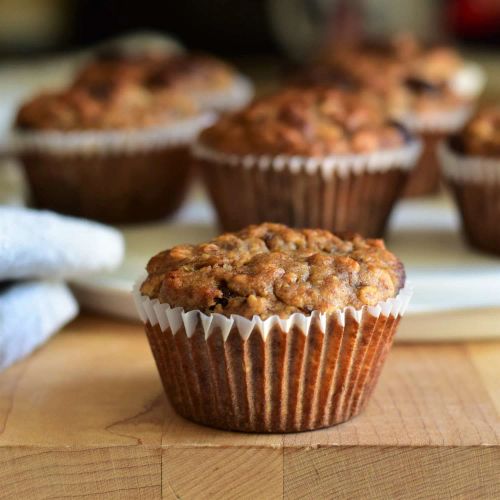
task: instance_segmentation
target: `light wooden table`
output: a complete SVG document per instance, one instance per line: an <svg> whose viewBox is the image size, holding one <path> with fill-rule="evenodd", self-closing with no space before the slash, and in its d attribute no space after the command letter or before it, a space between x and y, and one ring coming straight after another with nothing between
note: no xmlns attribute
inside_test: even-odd
<svg viewBox="0 0 500 500"><path fill-rule="evenodd" d="M327 430L287 435L253 435L223 432L195 425L175 415L164 397L147 342L140 326L84 315L27 360L0 374L0 498L16 499L45 498L203 498L500 498L500 342L429 345L395 345L374 395L365 413L348 423Z"/></svg>

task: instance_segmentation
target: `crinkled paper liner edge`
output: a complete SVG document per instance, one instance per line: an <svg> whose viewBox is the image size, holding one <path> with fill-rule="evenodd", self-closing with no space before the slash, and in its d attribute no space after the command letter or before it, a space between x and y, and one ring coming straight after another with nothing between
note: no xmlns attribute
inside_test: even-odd
<svg viewBox="0 0 500 500"><path fill-rule="evenodd" d="M461 128L471 116L475 108L473 104L465 104L454 110L410 114L399 117L400 121L411 130L418 133L445 133L447 134L455 132Z"/></svg>
<svg viewBox="0 0 500 500"><path fill-rule="evenodd" d="M89 131L73 132L47 131L27 132L13 131L9 140L11 150L18 154L36 152L64 155L72 154L85 156L103 154L124 154L190 144L196 137L200 130L213 123L215 115L210 113L206 113L194 118L165 126L148 127L143 129L131 130Z"/></svg>
<svg viewBox="0 0 500 500"><path fill-rule="evenodd" d="M234 167L241 167L247 169L258 168L264 171L270 169L281 171L286 169L295 175L302 171L314 176L318 171L326 178L330 178L333 172L344 178L350 174L359 175L365 173L383 172L393 169L409 170L413 168L421 152L422 144L420 140L414 140L402 148L363 154L334 155L322 157L309 157L294 155L237 155L218 152L204 145L200 142L195 142L192 147L192 153L196 158Z"/></svg>
<svg viewBox="0 0 500 500"><path fill-rule="evenodd" d="M500 159L475 156L460 155L452 150L446 141L442 141L438 146L438 155L444 177L459 183L466 183L468 182L480 184L500 184Z"/></svg>
<svg viewBox="0 0 500 500"><path fill-rule="evenodd" d="M298 328L307 335L314 320L319 320L321 331L325 332L330 315L316 311L307 316L301 313L295 313L286 319L282 319L275 315L263 320L256 315L250 320L242 316L233 314L229 317L216 313L207 315L198 310L186 312L180 307L171 308L170 305L161 303L156 299L152 300L140 293L140 287L145 278L141 277L136 283L133 290L134 301L140 317L143 323L149 323L153 326L159 324L161 330L166 331L169 327L174 335L183 328L188 338L192 336L199 322L203 328L206 340L215 330L220 329L225 342L234 325L243 340L247 339L256 326L259 329L265 342L270 330L277 324L286 334L294 328ZM396 297L380 302L375 306L364 306L360 309L348 307L334 314L338 323L345 326L346 316L350 313L358 323L366 313L376 318L382 315L386 317L403 317L413 292L413 287L408 282Z"/></svg>

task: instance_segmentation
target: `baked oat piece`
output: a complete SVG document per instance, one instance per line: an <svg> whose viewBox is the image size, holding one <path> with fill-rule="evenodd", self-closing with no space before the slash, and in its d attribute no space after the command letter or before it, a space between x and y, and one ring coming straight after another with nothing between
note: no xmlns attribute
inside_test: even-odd
<svg viewBox="0 0 500 500"><path fill-rule="evenodd" d="M257 100L241 111L221 117L217 123L203 132L200 138L202 144L221 152L240 155L249 154L279 154L313 156L324 156L336 154L367 153L385 149L393 149L403 146L408 140L408 135L402 127L392 121L385 111L383 103L375 94L369 91L357 91L334 88L317 87L305 89L297 88L289 88Z"/></svg>
<svg viewBox="0 0 500 500"><path fill-rule="evenodd" d="M328 231L316 229L292 229L280 224L265 223L248 227L237 233L226 233L209 242L198 245L181 245L160 253L151 259L147 267L148 275L141 288L142 294L174 307L182 307L186 310L200 310L206 314L219 313L228 316L235 313L251 319L255 314L264 319L275 314L285 318L295 313L309 314L313 311L329 313L351 306L357 309L395 297L404 284L405 276L402 263L386 249L382 240L366 240L357 235L344 240Z"/></svg>

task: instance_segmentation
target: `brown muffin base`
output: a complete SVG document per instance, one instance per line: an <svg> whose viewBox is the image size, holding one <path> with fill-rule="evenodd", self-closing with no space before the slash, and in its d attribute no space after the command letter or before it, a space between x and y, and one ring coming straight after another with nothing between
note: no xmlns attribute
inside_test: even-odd
<svg viewBox="0 0 500 500"><path fill-rule="evenodd" d="M420 134L423 144L422 153L415 167L411 172L404 192L404 197L417 197L436 194L439 192L441 185L440 165L437 155L437 145L449 134L436 132Z"/></svg>
<svg viewBox="0 0 500 500"><path fill-rule="evenodd" d="M225 231L235 231L247 225L268 221L282 223L294 227L315 227L328 229L334 232L356 232L366 237L378 237L384 234L389 217L395 203L404 189L408 176L408 169L392 168L382 172L353 174L342 177L334 172L328 180L319 173L309 174L305 172L293 173L288 170L277 171L273 169L263 170L256 168L248 169L230 166L209 160L199 159L199 167L217 212L220 224Z"/></svg>
<svg viewBox="0 0 500 500"><path fill-rule="evenodd" d="M159 219L171 214L181 205L186 193L192 171L192 165L188 146L175 146L125 154L82 155L74 154L68 155L37 151L23 154L21 158L31 191L32 202L36 207L113 224L133 223Z"/></svg>
<svg viewBox="0 0 500 500"><path fill-rule="evenodd" d="M183 326L174 336L169 328L163 332L158 324L146 323L145 328L166 394L177 412L189 420L220 429L247 432L298 432L328 427L345 421L359 414L366 404L374 388L393 339L400 317L379 315L378 319L365 311L359 323L351 312L347 312L344 326L334 314L327 319L326 334L321 331L318 320L314 319L307 335L296 326L287 333L275 324L264 341L257 326L244 341L234 325L225 341L219 329L214 330L207 340L199 319L192 336L188 337Z"/></svg>
<svg viewBox="0 0 500 500"><path fill-rule="evenodd" d="M496 183L489 184L469 182L459 182L449 179L448 182L455 199L461 215L463 230L468 243L473 247L489 253L500 255L500 185Z"/></svg>

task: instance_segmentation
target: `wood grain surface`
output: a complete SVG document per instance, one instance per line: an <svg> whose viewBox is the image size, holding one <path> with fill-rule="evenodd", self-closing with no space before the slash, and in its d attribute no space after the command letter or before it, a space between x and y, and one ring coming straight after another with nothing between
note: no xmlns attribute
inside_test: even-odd
<svg viewBox="0 0 500 500"><path fill-rule="evenodd" d="M393 348L373 398L362 415L340 426L320 431L283 435L253 435L218 431L193 424L174 414L164 396L145 336L140 326L84 315L27 360L0 374L0 499L61 498L319 498L500 498L500 342L398 345Z"/></svg>

